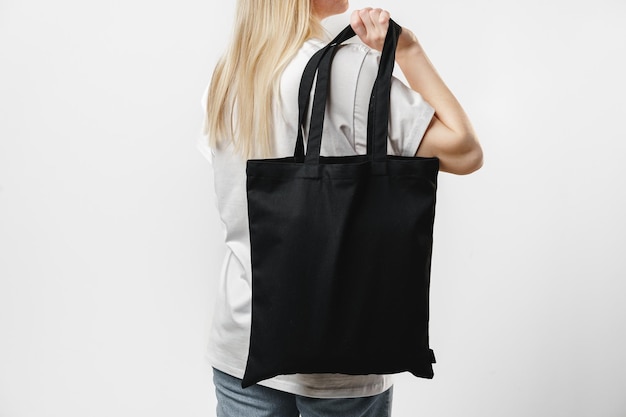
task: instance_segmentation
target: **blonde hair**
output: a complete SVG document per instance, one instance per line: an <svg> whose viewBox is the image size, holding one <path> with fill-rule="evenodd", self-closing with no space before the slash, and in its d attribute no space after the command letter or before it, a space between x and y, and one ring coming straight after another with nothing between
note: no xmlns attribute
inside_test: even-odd
<svg viewBox="0 0 626 417"><path fill-rule="evenodd" d="M224 141L231 140L238 153L247 158L271 155L272 115L274 100L278 93L280 77L285 67L308 38L323 36L323 30L319 21L312 13L311 0L238 0L234 30L229 47L216 66L209 86L205 130L210 146L215 148Z"/></svg>

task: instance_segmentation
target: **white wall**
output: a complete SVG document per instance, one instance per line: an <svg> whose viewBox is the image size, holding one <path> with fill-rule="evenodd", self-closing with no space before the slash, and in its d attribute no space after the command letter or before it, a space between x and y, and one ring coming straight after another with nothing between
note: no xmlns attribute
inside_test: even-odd
<svg viewBox="0 0 626 417"><path fill-rule="evenodd" d="M0 5L0 417L96 416L214 416L214 402L209 370L203 358L214 280L220 266L222 233L215 208L210 167L195 147L201 122L200 96L230 32L234 2L188 0L173 2L134 0L101 2L1 0ZM468 177L441 174L432 283L431 342L438 358L433 381L400 376L395 393L395 416L520 416L617 417L626 415L626 284L626 201L625 80L626 3L619 0L535 0L403 2L379 1L397 21L415 31L433 62L472 118L485 150L485 168ZM335 30L348 23L346 14L328 21ZM353 0L352 9L372 4Z"/></svg>

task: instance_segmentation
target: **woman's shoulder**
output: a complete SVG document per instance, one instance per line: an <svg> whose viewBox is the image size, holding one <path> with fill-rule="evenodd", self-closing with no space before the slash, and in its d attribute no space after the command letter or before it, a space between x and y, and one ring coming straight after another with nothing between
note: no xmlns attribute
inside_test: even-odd
<svg viewBox="0 0 626 417"><path fill-rule="evenodd" d="M342 44L339 50L338 54L340 53L345 55L356 56L360 56L364 57L369 56L376 58L381 54L377 51L373 50L367 46L361 43L355 42L351 42Z"/></svg>
<svg viewBox="0 0 626 417"><path fill-rule="evenodd" d="M332 66L332 77L341 79L344 82L355 83L363 71L369 74L376 74L378 63L378 52L372 50L363 44L353 43L341 45L334 58ZM325 46L326 42L317 38L313 38L306 41L301 47L293 58L285 68L282 75L281 80L282 87L286 87L292 85L298 85L304 69L306 65L314 54Z"/></svg>
<svg viewBox="0 0 626 417"><path fill-rule="evenodd" d="M380 52L376 51L361 43L353 42L342 44L338 49L335 59L340 58L340 60L357 60L357 62L362 61L366 59L373 62L377 66L380 56ZM316 38L312 38L304 42L296 57L307 61L319 50L325 46L327 42ZM333 61L333 65L335 65L335 61Z"/></svg>
<svg viewBox="0 0 626 417"><path fill-rule="evenodd" d="M368 83L374 80L377 74L380 57L380 52L371 49L362 43L345 43L339 47L333 60L332 68L331 79L335 79L339 78L343 83L347 82L353 84L357 82L361 82L361 77ZM309 39L303 45L290 66L291 66L299 76L309 60L317 51L325 46L326 42L319 39Z"/></svg>
<svg viewBox="0 0 626 417"><path fill-rule="evenodd" d="M360 43L347 43L340 46L334 58L331 69L331 91L335 92L330 96L336 98L343 97L339 101L347 103L353 102L357 94L357 89L369 90L367 94L368 98L377 74L380 53ZM283 71L280 84L281 94L286 102L291 102L296 97L303 71L306 65L314 54L326 45L326 42L318 39L309 39L302 46L296 55Z"/></svg>
<svg viewBox="0 0 626 417"><path fill-rule="evenodd" d="M343 70L347 68L355 68L362 72L364 71L377 73L380 57L380 52L372 49L360 43L345 43L339 48L333 61L333 67L337 67Z"/></svg>

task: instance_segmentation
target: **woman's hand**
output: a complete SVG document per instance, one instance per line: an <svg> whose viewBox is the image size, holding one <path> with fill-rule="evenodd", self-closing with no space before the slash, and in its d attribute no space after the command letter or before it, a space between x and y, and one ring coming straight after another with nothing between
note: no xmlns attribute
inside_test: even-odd
<svg viewBox="0 0 626 417"><path fill-rule="evenodd" d="M350 24L363 43L372 49L379 51L383 49L384 42L387 32L389 26L390 14L386 11L379 8L365 8L360 10L356 10L351 14Z"/></svg>
<svg viewBox="0 0 626 417"><path fill-rule="evenodd" d="M371 48L378 51L382 50L389 25L390 15L388 11L378 8L364 8L366 9L356 10L351 15L350 23L353 29L365 45ZM415 52L421 49L416 37L410 30L403 27L396 50L396 55L401 57L410 51Z"/></svg>

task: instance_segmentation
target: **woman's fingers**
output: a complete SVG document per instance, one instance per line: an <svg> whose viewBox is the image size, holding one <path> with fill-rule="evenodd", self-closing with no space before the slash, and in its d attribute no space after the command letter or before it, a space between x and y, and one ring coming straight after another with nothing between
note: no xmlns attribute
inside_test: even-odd
<svg viewBox="0 0 626 417"><path fill-rule="evenodd" d="M359 15L358 10L356 10L351 14L350 23L350 24L355 33L360 37L365 33L365 28L363 23Z"/></svg>
<svg viewBox="0 0 626 417"><path fill-rule="evenodd" d="M359 16L363 22L366 29L370 33L376 29L375 26L375 20L376 9L369 8L367 9L363 9L359 11Z"/></svg>
<svg viewBox="0 0 626 417"><path fill-rule="evenodd" d="M378 8L367 8L353 11L350 21L351 26L355 32L366 45L373 49L382 50L389 23L390 15L388 11Z"/></svg>

